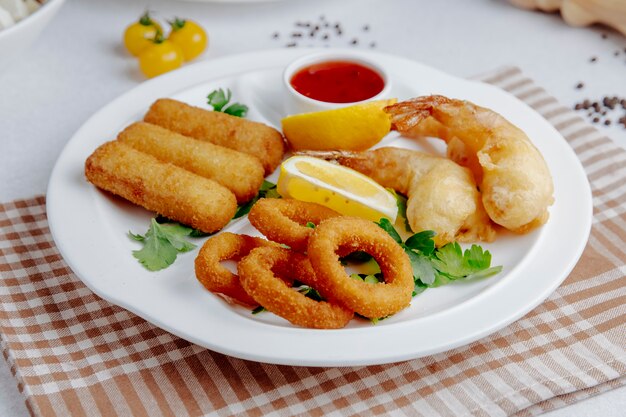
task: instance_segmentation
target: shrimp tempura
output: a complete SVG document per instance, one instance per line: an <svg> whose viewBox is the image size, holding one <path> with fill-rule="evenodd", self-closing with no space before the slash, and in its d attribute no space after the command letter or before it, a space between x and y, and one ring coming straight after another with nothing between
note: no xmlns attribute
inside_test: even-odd
<svg viewBox="0 0 626 417"><path fill-rule="evenodd" d="M553 182L545 160L523 131L495 112L466 101L451 99L441 96L423 96L389 106L384 110L392 116L392 127L404 135L413 137L430 136L444 139L448 144L448 155L457 162L471 169L482 193L482 202L490 218L496 223L514 232L525 233L545 223L549 217L548 208L553 202Z"/></svg>

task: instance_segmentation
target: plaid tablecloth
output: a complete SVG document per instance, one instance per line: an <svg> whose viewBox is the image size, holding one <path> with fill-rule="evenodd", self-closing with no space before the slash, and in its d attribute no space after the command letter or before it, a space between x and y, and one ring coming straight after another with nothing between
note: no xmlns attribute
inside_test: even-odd
<svg viewBox="0 0 626 417"><path fill-rule="evenodd" d="M44 196L0 205L0 343L30 412L35 416L98 415L176 416L205 414L259 416L263 415L362 416L396 413L419 416L531 416L626 384L626 153L512 67L484 77L485 81L511 92L541 113L563 134L583 163L593 190L594 218L590 240L579 263L561 287L531 313L497 333L469 345L429 357L383 366L328 368L277 366L236 359L201 348L155 327L127 311L99 298L85 287L64 262L54 244L47 224Z"/></svg>

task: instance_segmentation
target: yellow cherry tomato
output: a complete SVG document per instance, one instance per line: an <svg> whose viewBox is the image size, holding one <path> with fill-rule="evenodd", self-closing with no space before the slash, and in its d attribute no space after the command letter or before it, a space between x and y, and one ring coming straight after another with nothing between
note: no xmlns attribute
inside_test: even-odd
<svg viewBox="0 0 626 417"><path fill-rule="evenodd" d="M208 41L207 35L203 28L193 21L176 18L174 21L169 22L171 26L171 32L168 39L179 46L183 52L185 60L188 61L193 59L202 53L206 48Z"/></svg>
<svg viewBox="0 0 626 417"><path fill-rule="evenodd" d="M156 38L157 34L162 34L162 28L159 23L152 20L147 10L144 15L136 22L127 27L124 34L124 43L127 49L133 56L137 56L148 47L152 45L152 41Z"/></svg>
<svg viewBox="0 0 626 417"><path fill-rule="evenodd" d="M146 76L150 78L178 68L182 65L184 60L182 51L176 44L158 37L156 41L139 55L139 65L141 70Z"/></svg>

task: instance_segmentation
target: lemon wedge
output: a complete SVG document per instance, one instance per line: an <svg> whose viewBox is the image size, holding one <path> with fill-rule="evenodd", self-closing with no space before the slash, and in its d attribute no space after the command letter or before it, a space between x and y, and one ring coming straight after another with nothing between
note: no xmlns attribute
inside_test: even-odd
<svg viewBox="0 0 626 417"><path fill-rule="evenodd" d="M342 214L359 217L374 221L378 221L383 217L395 223L398 211L396 200L393 194L388 191L370 178L352 169L316 158L305 156L294 156L283 162L281 166L277 187L278 192L285 198L291 198L303 201L317 203L332 209Z"/></svg>
<svg viewBox="0 0 626 417"><path fill-rule="evenodd" d="M298 150L365 150L379 142L390 130L391 125L390 118L382 109L387 106L396 103L396 99L372 101L342 108L309 113L305 113L288 116L282 119L282 130L287 140L293 149Z"/></svg>

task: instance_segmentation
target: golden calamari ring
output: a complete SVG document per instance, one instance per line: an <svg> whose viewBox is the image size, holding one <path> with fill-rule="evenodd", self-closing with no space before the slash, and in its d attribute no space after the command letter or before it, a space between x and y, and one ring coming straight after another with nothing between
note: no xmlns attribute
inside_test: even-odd
<svg viewBox="0 0 626 417"><path fill-rule="evenodd" d="M248 219L251 224L270 240L287 245L293 250L301 252L306 251L308 240L315 229L306 226L307 221L317 225L324 220L342 215L333 210L318 204L291 199L259 199L249 212Z"/></svg>
<svg viewBox="0 0 626 417"><path fill-rule="evenodd" d="M254 248L279 245L264 239L245 235L241 235L224 232L207 240L200 250L195 260L195 271L198 281L209 291L223 294L243 304L253 306L257 305L256 301L244 290L240 283L239 277L220 264L221 261L230 260L239 261Z"/></svg>
<svg viewBox="0 0 626 417"><path fill-rule="evenodd" d="M359 314L369 318L382 318L398 312L409 305L414 287L412 268L407 254L388 234L374 223L363 219L351 217L341 217L326 220L320 223L309 240L308 255L313 268L317 275L317 289L323 294L332 294L332 298ZM384 282L372 284L351 278L346 272L339 258L355 251L363 251L369 254L377 261L383 275Z"/></svg>
<svg viewBox="0 0 626 417"><path fill-rule="evenodd" d="M354 312L340 305L325 301L316 301L293 289L289 284L289 278L295 279L314 288L317 284L315 273L308 260L304 255L283 248L264 247L254 249L238 263L238 271L242 287L261 305L270 311L295 325L308 328L327 329L343 328L352 319Z"/></svg>

